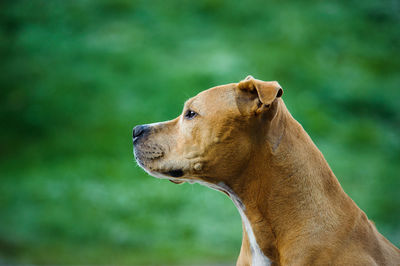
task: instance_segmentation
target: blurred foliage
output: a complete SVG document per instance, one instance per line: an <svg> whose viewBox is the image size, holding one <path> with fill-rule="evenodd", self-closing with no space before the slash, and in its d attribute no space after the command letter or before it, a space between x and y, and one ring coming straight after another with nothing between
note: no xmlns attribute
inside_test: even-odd
<svg viewBox="0 0 400 266"><path fill-rule="evenodd" d="M285 89L284 100L295 118L300 121L324 154L345 190L376 224L379 230L397 246L400 242L400 139L400 49L400 5L398 1L249 1L202 0L198 1L62 0L2 0L0 4L0 159L0 263L73 264L183 264L233 262L238 254L241 241L241 225L240 218L232 203L224 195L196 185L177 185L149 177L133 163L131 133L133 125L172 119L179 114L184 100L209 87L241 80L249 73L262 80L278 80Z"/></svg>

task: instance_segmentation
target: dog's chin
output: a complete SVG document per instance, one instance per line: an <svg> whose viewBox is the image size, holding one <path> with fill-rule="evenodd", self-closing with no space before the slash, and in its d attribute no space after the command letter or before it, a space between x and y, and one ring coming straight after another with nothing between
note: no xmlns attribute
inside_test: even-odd
<svg viewBox="0 0 400 266"><path fill-rule="evenodd" d="M173 167L169 168L170 167L166 168L169 170L162 169L158 169L154 167L148 165L148 164L152 164L152 162L147 160L147 158L142 158L141 153L136 151L134 148L134 157L138 165L146 172L150 175L157 178L162 179L167 179L172 182L176 184L181 184L187 181L191 183L193 182L191 180L187 180L183 178L185 174L183 170L180 168Z"/></svg>
<svg viewBox="0 0 400 266"><path fill-rule="evenodd" d="M144 168L147 173L154 177L162 179L167 179L173 183L177 184L181 184L187 181L191 183L192 183L190 180L182 179L181 178L184 174L182 170L172 170L164 172L162 171L154 171L148 170Z"/></svg>
<svg viewBox="0 0 400 266"><path fill-rule="evenodd" d="M150 175L157 178L162 179L167 179L172 182L176 184L181 184L188 180L181 180L181 179L184 175L184 171L181 169L175 169L164 171L166 170L157 170L147 166L146 165L141 159L136 156L135 157L135 158L139 166L146 172Z"/></svg>

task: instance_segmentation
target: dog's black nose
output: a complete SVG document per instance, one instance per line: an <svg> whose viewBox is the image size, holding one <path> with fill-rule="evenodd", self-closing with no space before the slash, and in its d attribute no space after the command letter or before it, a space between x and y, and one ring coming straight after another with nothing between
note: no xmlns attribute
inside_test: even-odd
<svg viewBox="0 0 400 266"><path fill-rule="evenodd" d="M133 138L135 138L139 137L149 130L149 126L145 125L138 125L133 128Z"/></svg>

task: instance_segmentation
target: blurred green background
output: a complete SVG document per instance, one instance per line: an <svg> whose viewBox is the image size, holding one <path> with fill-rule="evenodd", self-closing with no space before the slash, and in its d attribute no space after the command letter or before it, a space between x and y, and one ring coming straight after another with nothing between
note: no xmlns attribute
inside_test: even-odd
<svg viewBox="0 0 400 266"><path fill-rule="evenodd" d="M400 3L396 1L235 1L213 0L188 1L74 0L69 1L3 0L0 4L0 157L0 264L55 264L198 265L222 263L233 264L239 252L241 240L241 221L235 207L225 195L197 185L179 185L149 177L133 162L131 132L134 125L171 119L180 114L184 100L209 87L239 81L249 74L264 80L278 80L285 90L283 98L292 114L304 127L324 154L345 190L376 224L378 229L396 245L400 245L400 91Z"/></svg>

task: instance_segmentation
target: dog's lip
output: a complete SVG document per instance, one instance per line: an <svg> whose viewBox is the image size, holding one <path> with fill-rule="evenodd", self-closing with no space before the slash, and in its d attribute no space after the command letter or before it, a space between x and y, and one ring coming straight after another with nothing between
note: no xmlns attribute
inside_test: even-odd
<svg viewBox="0 0 400 266"><path fill-rule="evenodd" d="M170 182L177 184L181 184L185 182L185 181L178 180L174 179L169 179Z"/></svg>
<svg viewBox="0 0 400 266"><path fill-rule="evenodd" d="M177 178L177 177L181 177L185 174L184 173L182 169L173 169L175 170L170 170L166 172L163 172L163 174L169 176Z"/></svg>

